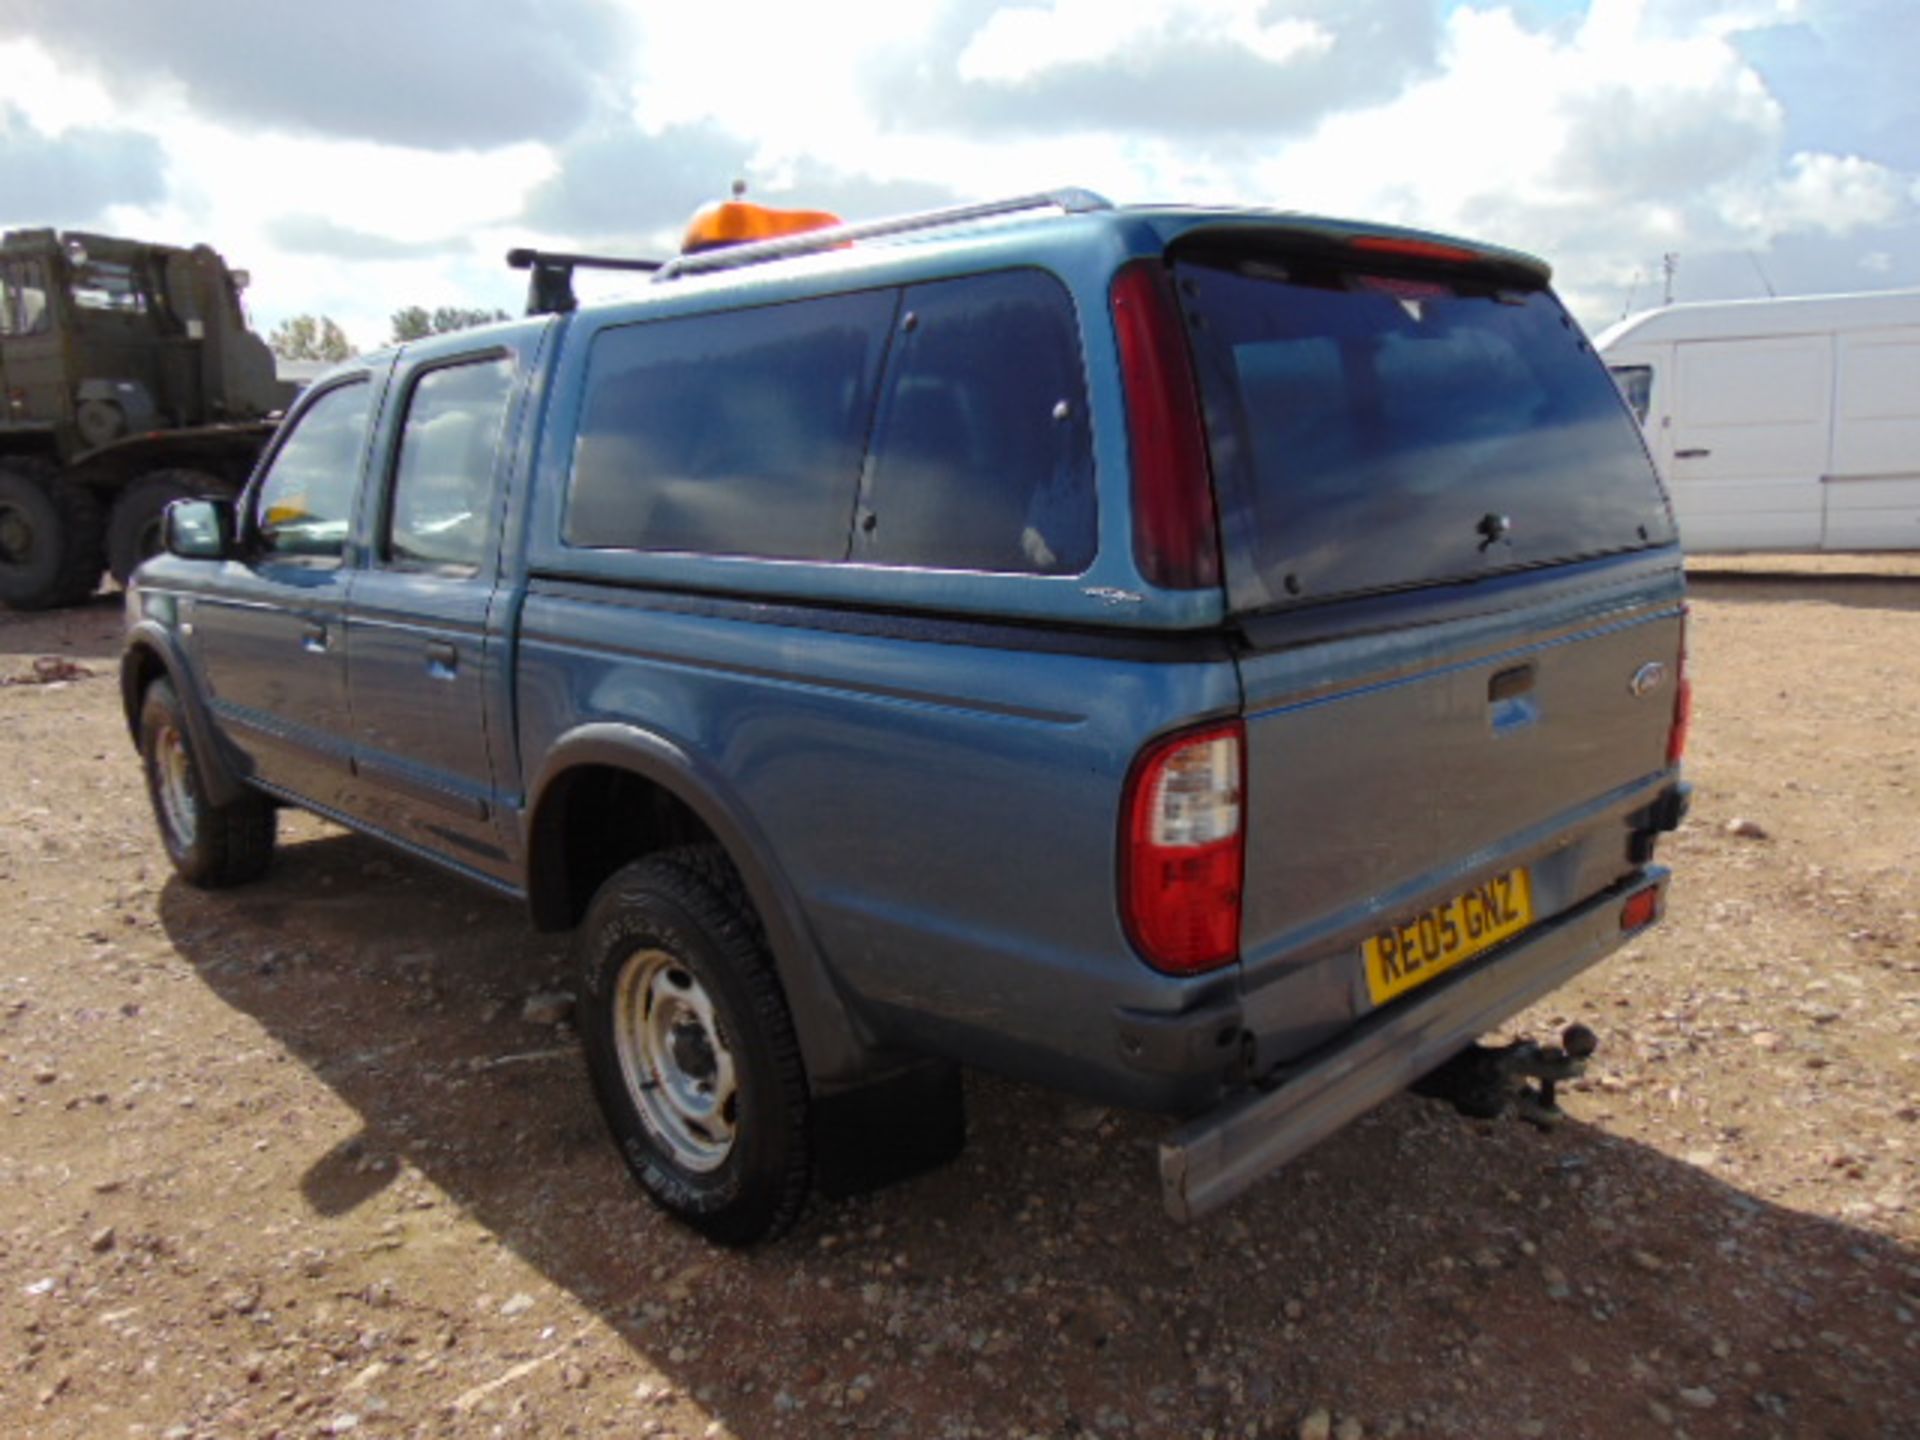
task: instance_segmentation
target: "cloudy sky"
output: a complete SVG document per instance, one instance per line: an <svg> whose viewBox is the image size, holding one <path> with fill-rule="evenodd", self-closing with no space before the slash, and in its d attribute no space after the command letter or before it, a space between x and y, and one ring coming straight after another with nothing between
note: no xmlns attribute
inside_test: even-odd
<svg viewBox="0 0 1920 1440"><path fill-rule="evenodd" d="M1086 185L1118 200L1253 204L1414 224L1509 243L1547 256L1580 317L1593 328L1660 299L1662 255L1678 254L1677 299L1920 286L1920 31L1909 0L952 0L783 0L485 0L0 0L0 223L84 228L218 248L255 277L248 301L261 329L300 311L333 315L363 348L385 342L391 311L411 303L519 306L522 284L499 260L516 243L664 254L689 213L743 175L759 198L869 216L1062 184Z"/></svg>

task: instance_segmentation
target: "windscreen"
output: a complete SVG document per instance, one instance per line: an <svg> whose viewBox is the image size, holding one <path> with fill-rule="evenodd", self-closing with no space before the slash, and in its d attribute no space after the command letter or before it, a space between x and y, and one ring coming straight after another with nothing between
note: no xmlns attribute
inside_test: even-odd
<svg viewBox="0 0 1920 1440"><path fill-rule="evenodd" d="M1315 258L1208 260L1178 265L1179 293L1190 322L1214 468L1232 606L1243 610L1442 582L1672 542L1672 519L1636 428L1604 366L1556 299L1547 290L1510 290L1476 280L1374 273Z"/></svg>

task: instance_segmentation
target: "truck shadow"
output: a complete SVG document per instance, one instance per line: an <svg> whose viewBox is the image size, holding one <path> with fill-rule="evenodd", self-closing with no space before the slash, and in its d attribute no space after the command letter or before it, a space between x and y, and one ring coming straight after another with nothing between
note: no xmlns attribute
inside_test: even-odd
<svg viewBox="0 0 1920 1440"><path fill-rule="evenodd" d="M6 636L5 646L30 635L35 647L49 651L78 650L94 658L117 658L123 631L124 597L116 590L101 592L77 605L50 611L19 611L0 603L0 635Z"/></svg>
<svg viewBox="0 0 1920 1440"><path fill-rule="evenodd" d="M1818 603L1887 611L1920 611L1920 573L1903 574L1868 571L1849 571L1766 569L1697 569L1690 566L1687 577L1688 592L1696 598L1737 604Z"/></svg>
<svg viewBox="0 0 1920 1440"><path fill-rule="evenodd" d="M606 1141L569 1034L521 1020L523 997L564 980L565 946L530 933L519 910L353 836L290 843L266 883L213 897L170 881L159 900L164 930L201 978L352 1108L361 1129L308 1162L298 1184L314 1217L312 1243L351 1257L418 1203L453 1205L616 1331L612 1401L634 1425L653 1415L634 1383L655 1375L703 1415L737 1436L826 1433L1111 1435L1288 1434L1313 1405L1364 1418L1369 1436L1396 1418L1410 1435L1463 1435L1490 1387L1519 1434L1640 1434L1668 1406L1691 1435L1893 1434L1920 1412L1920 1367L1901 1295L1920 1287L1920 1255L1873 1232L1781 1207L1656 1150L1575 1121L1544 1135L1515 1124L1470 1124L1433 1102L1401 1096L1215 1218L1183 1229L1161 1217L1150 1150L1165 1121L1096 1110L1015 1084L969 1075L969 1148L956 1164L886 1192L811 1208L790 1238L748 1254L711 1249L645 1205ZM547 1418L572 1403L551 1373L524 1381ZM516 1399L504 1392L468 1417L478 1424ZM444 1321L475 1324L469 1296Z"/></svg>

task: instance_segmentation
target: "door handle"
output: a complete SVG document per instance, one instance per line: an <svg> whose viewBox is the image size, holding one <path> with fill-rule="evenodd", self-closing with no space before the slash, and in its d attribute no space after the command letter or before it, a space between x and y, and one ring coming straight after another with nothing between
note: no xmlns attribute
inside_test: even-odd
<svg viewBox="0 0 1920 1440"><path fill-rule="evenodd" d="M1515 698L1530 691L1535 681L1535 668L1532 662L1498 672L1490 678L1488 690L1489 701L1494 703Z"/></svg>
<svg viewBox="0 0 1920 1440"><path fill-rule="evenodd" d="M310 653L323 654L329 650L329 637L327 627L319 623L307 623L303 630L301 643L303 649Z"/></svg>
<svg viewBox="0 0 1920 1440"><path fill-rule="evenodd" d="M429 641L426 646L426 653L429 672L439 677L451 677L458 668L458 651L453 643L445 641Z"/></svg>
<svg viewBox="0 0 1920 1440"><path fill-rule="evenodd" d="M1702 448L1677 449L1674 453L1676 459L1705 458L1711 454L1710 449Z"/></svg>

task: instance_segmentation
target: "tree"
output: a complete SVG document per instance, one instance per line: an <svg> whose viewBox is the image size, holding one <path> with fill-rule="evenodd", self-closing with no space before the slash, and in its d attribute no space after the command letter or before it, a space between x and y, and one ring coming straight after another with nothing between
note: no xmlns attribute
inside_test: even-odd
<svg viewBox="0 0 1920 1440"><path fill-rule="evenodd" d="M391 343L402 343L510 319L507 311L496 309L441 306L430 312L421 306L415 305L394 312L391 317L392 330Z"/></svg>
<svg viewBox="0 0 1920 1440"><path fill-rule="evenodd" d="M269 338L270 349L284 359L338 363L358 353L337 323L329 317L304 314L287 319L274 328Z"/></svg>

